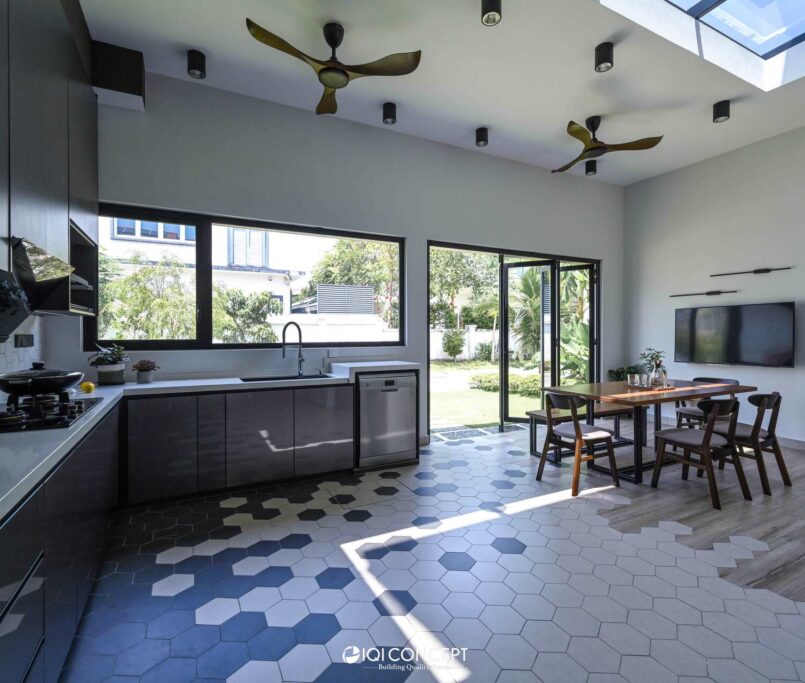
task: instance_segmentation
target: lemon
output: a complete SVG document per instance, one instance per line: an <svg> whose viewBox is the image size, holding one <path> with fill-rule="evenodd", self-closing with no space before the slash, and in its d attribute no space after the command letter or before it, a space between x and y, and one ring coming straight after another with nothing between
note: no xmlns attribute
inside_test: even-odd
<svg viewBox="0 0 805 683"><path fill-rule="evenodd" d="M90 381L85 381L80 384L81 390L85 393L93 393L95 390L95 384Z"/></svg>

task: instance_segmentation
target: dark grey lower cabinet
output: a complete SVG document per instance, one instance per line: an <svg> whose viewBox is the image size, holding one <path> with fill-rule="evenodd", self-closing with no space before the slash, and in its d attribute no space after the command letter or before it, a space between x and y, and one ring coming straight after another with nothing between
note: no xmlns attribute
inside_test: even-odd
<svg viewBox="0 0 805 683"><path fill-rule="evenodd" d="M226 394L226 485L230 487L292 477L294 473L294 403L293 390L281 390L236 392Z"/></svg>
<svg viewBox="0 0 805 683"><path fill-rule="evenodd" d="M43 484L44 498L44 561L45 635L44 668L45 680L49 683L57 681L71 644L100 561L108 513L117 501L117 473L119 408L114 408L62 462Z"/></svg>
<svg viewBox="0 0 805 683"><path fill-rule="evenodd" d="M128 460L128 503L135 503L197 493L197 395L131 398L127 402L128 416L127 456Z"/></svg>
<svg viewBox="0 0 805 683"><path fill-rule="evenodd" d="M226 487L226 398L224 394L199 394L197 408L198 420L198 492L220 489Z"/></svg>
<svg viewBox="0 0 805 683"><path fill-rule="evenodd" d="M305 476L353 468L354 464L354 432L353 385L299 388L294 391L294 439L295 447L294 476Z"/></svg>

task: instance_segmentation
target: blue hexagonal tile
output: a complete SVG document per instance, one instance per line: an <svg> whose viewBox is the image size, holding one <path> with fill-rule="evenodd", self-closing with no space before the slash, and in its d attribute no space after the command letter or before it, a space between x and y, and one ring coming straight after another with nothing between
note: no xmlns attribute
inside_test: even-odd
<svg viewBox="0 0 805 683"><path fill-rule="evenodd" d="M351 510L343 515L344 519L350 522L363 522L367 520L372 516L370 512L365 510Z"/></svg>
<svg viewBox="0 0 805 683"><path fill-rule="evenodd" d="M354 573L348 568L329 567L316 576L316 580L320 588L325 589L342 589L355 579Z"/></svg>
<svg viewBox="0 0 805 683"><path fill-rule="evenodd" d="M418 487L412 490L418 496L435 496L438 492L435 487L431 486L426 487L425 486L421 487Z"/></svg>
<svg viewBox="0 0 805 683"><path fill-rule="evenodd" d="M308 534L291 534L286 536L279 541L281 547L285 549L300 549L310 544L312 540Z"/></svg>
<svg viewBox="0 0 805 683"><path fill-rule="evenodd" d="M416 601L408 591L400 590L386 590L378 597L373 600L373 604L381 616L399 616L407 614L417 605Z"/></svg>
<svg viewBox="0 0 805 683"><path fill-rule="evenodd" d="M296 637L293 628L277 627L267 627L265 630L253 638L248 643L248 647L251 658L257 660L276 661L280 659L297 645Z"/></svg>
<svg viewBox="0 0 805 683"><path fill-rule="evenodd" d="M386 546L392 551L396 551L409 552L417 546L417 541L410 537L406 536L393 536L386 541Z"/></svg>
<svg viewBox="0 0 805 683"><path fill-rule="evenodd" d="M192 683L196 678L196 660L188 658L169 658L159 664L151 669L140 678L140 683Z"/></svg>
<svg viewBox="0 0 805 683"><path fill-rule="evenodd" d="M338 494L333 496L328 500L333 504L345 505L355 501L355 497L350 494Z"/></svg>
<svg viewBox="0 0 805 683"><path fill-rule="evenodd" d="M453 484L445 483L436 484L434 488L439 492L452 492L456 491L458 487Z"/></svg>
<svg viewBox="0 0 805 683"><path fill-rule="evenodd" d="M147 624L130 622L120 624L106 631L102 632L93 639L91 648L91 652L95 654L106 655L115 655L142 641L146 636Z"/></svg>
<svg viewBox="0 0 805 683"><path fill-rule="evenodd" d="M275 541L260 541L247 548L248 556L267 557L281 549L279 542Z"/></svg>
<svg viewBox="0 0 805 683"><path fill-rule="evenodd" d="M377 559L381 559L391 551L383 544L375 543L367 543L360 547L359 551L363 558L372 560Z"/></svg>
<svg viewBox="0 0 805 683"><path fill-rule="evenodd" d="M400 477L401 476L399 472L391 471L387 471L380 474L380 478L389 479L396 479Z"/></svg>
<svg viewBox="0 0 805 683"><path fill-rule="evenodd" d="M413 525L419 527L431 527L439 525L439 520L437 517L427 516L417 516L412 522Z"/></svg>
<svg viewBox="0 0 805 683"><path fill-rule="evenodd" d="M197 659L197 673L200 678L227 678L249 661L250 657L247 644L239 642L220 642Z"/></svg>
<svg viewBox="0 0 805 683"><path fill-rule="evenodd" d="M438 560L440 564L450 571L468 571L475 565L475 561L469 554L462 552L445 552Z"/></svg>
<svg viewBox="0 0 805 683"><path fill-rule="evenodd" d="M221 639L224 641L232 641L247 642L267 627L266 619L264 613L260 612L241 612L225 622L220 627Z"/></svg>
<svg viewBox="0 0 805 683"><path fill-rule="evenodd" d="M149 638L172 638L195 625L195 618L194 611L187 609L175 610L162 615L151 622L148 626L147 634Z"/></svg>
<svg viewBox="0 0 805 683"><path fill-rule="evenodd" d="M480 509L494 511L499 512L504 509L504 505L500 502L484 501L479 506Z"/></svg>
<svg viewBox="0 0 805 683"><path fill-rule="evenodd" d="M526 548L525 544L514 538L509 538L503 537L501 538L497 538L492 542L492 546L501 553L506 554L522 554Z"/></svg>
<svg viewBox="0 0 805 683"><path fill-rule="evenodd" d="M139 676L169 657L170 651L170 641L161 639L146 639L120 653L116 660L114 670L116 674Z"/></svg>
<svg viewBox="0 0 805 683"><path fill-rule="evenodd" d="M215 597L226 598L239 598L257 586L262 584L258 582L257 577L251 576L232 576L216 584L214 588Z"/></svg>
<svg viewBox="0 0 805 683"><path fill-rule="evenodd" d="M438 478L435 473L427 471L417 472L414 476L421 480L430 480Z"/></svg>
<svg viewBox="0 0 805 683"><path fill-rule="evenodd" d="M303 644L325 644L341 630L340 624L335 616L331 614L318 614L314 613L306 616L294 627L297 642Z"/></svg>
<svg viewBox="0 0 805 683"><path fill-rule="evenodd" d="M170 654L172 657L189 658L196 658L220 642L220 632L218 626L202 625L196 625L178 635L171 640L170 647Z"/></svg>
<svg viewBox="0 0 805 683"><path fill-rule="evenodd" d="M182 561L175 565L175 573L188 574L195 574L211 566L212 564L212 559L207 556L192 556Z"/></svg>
<svg viewBox="0 0 805 683"><path fill-rule="evenodd" d="M289 567L281 566L269 567L258 573L255 578L258 586L269 587L278 587L290 581L293 577L293 573Z"/></svg>
<svg viewBox="0 0 805 683"><path fill-rule="evenodd" d="M383 487L377 487L374 491L377 495L386 496L390 496L395 494L399 492L398 488L391 486L387 486Z"/></svg>
<svg viewBox="0 0 805 683"><path fill-rule="evenodd" d="M508 476L514 478L522 478L526 476L525 472L518 470L514 470L508 469L503 472Z"/></svg>
<svg viewBox="0 0 805 683"><path fill-rule="evenodd" d="M514 488L514 484L510 481L504 480L494 480L490 482L492 486L498 489L510 489Z"/></svg>
<svg viewBox="0 0 805 683"><path fill-rule="evenodd" d="M240 548L228 548L216 554L212 558L214 564L225 564L230 566L246 557L248 553L247 553L246 549Z"/></svg>
<svg viewBox="0 0 805 683"><path fill-rule="evenodd" d="M319 509L307 509L300 512L297 516L299 520L304 521L317 521L321 519L327 515L323 510Z"/></svg>

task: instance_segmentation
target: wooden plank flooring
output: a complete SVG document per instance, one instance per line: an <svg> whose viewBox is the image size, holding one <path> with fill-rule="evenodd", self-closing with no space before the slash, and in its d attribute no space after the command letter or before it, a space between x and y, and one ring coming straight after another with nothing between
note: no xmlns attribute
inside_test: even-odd
<svg viewBox="0 0 805 683"><path fill-rule="evenodd" d="M693 536L676 539L697 549L710 549L714 543L727 541L730 535L745 535L766 542L771 552L758 554L753 560L738 560L738 568L721 570L722 576L744 587L765 588L798 601L805 601L805 451L783 448L793 487L783 486L773 455L765 454L773 495L763 496L755 463L747 459L742 460L753 498L751 502L743 499L734 469L730 464L716 475L722 504L722 510L712 509L706 478L698 479L692 469L688 482L681 479L681 464L664 466L658 489L650 488L651 471L644 472L644 484L638 485L623 481L620 492L632 499L632 504L604 513L618 530L625 532L639 531L640 527L656 525L659 520L675 520L694 529ZM588 472L589 485L607 485L608 475ZM618 462L631 462L631 446L618 449ZM631 421L625 420L621 423L624 436L630 436ZM649 443L653 443L652 430L649 426Z"/></svg>

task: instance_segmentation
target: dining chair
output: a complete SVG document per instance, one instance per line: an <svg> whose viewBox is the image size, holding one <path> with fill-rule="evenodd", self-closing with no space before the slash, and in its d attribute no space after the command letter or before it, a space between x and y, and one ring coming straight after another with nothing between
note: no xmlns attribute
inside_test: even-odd
<svg viewBox="0 0 805 683"><path fill-rule="evenodd" d="M773 453L785 486L792 486L776 433L776 428L782 397L777 391L767 394L754 394L748 397L748 401L758 409L754 424L737 423L731 439L728 431L722 424L715 427L715 433L727 437L734 448L733 458L744 457L756 461L762 488L764 495L771 495L771 489L763 456L764 452ZM770 417L767 426L763 426L767 411ZM724 464L723 458L718 467L723 470ZM753 449L750 454L743 449Z"/></svg>
<svg viewBox="0 0 805 683"><path fill-rule="evenodd" d="M653 488L657 487L666 456L674 461L682 463L682 478L687 480L690 466L695 468L699 477L706 474L713 508L721 509L713 462L713 453L729 447L737 420L739 404L736 398L710 399L699 401L697 406L705 417L704 429L692 429L688 427L681 427L662 430L657 432L658 446L651 484ZM741 489L745 499L752 500L740 458L733 454L732 458ZM728 421L728 436L713 433L719 419ZM682 448L682 455L675 453L665 453L668 445ZM699 456L698 460L693 460L691 453Z"/></svg>
<svg viewBox="0 0 805 683"><path fill-rule="evenodd" d="M541 481L548 454L551 447L572 448L574 453L572 484L572 496L578 496L581 463L606 455L609 461L613 484L619 488L619 481L612 439L615 432L606 428L579 422L578 410L587 407L588 400L578 397L546 392L545 399L547 431L535 480ZM555 410L570 410L571 421L561 421L551 412ZM606 452L596 453L595 448L598 443L606 444ZM586 454L582 455L584 449Z"/></svg>
<svg viewBox="0 0 805 683"><path fill-rule="evenodd" d="M688 405L685 400L676 401L677 429L684 426L691 427L698 426L704 423L705 419L704 415L697 405ZM725 378L703 377L694 377L693 382L704 382L714 384L722 384L736 386L740 384L739 380ZM723 393L730 393L726 391Z"/></svg>

